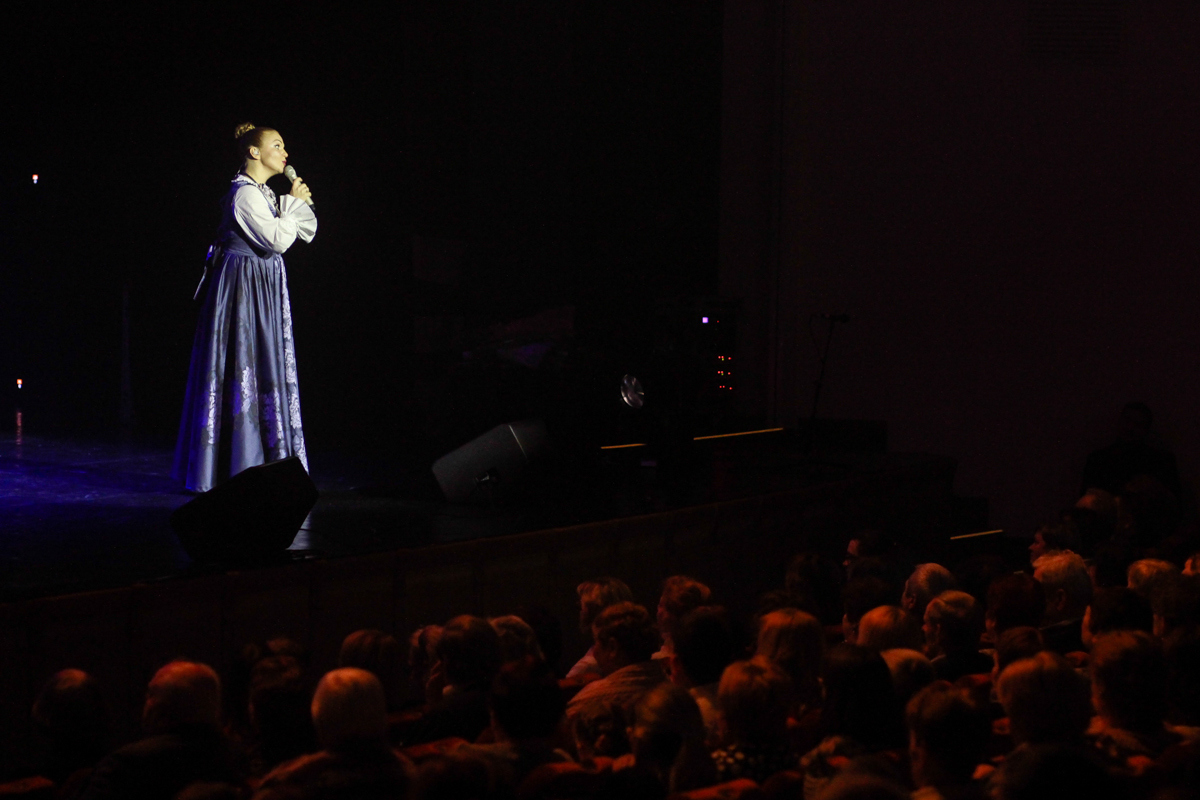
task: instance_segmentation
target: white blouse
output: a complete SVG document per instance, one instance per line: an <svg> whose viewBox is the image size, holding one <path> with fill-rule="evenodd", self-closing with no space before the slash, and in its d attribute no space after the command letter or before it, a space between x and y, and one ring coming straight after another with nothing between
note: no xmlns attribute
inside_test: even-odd
<svg viewBox="0 0 1200 800"><path fill-rule="evenodd" d="M311 207L305 202L291 195L280 196L280 213L277 218L273 213L267 199L256 185L244 184L236 192L233 199L233 217L252 243L260 247L279 253L286 251L298 237L305 242L311 242L317 230L317 219Z"/></svg>

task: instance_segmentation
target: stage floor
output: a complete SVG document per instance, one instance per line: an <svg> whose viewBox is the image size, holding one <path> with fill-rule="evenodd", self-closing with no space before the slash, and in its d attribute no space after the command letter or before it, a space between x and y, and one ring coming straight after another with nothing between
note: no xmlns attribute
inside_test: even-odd
<svg viewBox="0 0 1200 800"><path fill-rule="evenodd" d="M493 507L456 506L442 501L426 465L382 468L379 461L333 452L318 453L312 474L321 496L282 562L415 548L631 516L831 482L923 460L929 456L861 453L816 457L800 453L786 433L698 443L686 477L665 479L662 470L645 461L646 451L615 451L585 483L565 492L563 482ZM0 431L0 598L9 601L201 575L229 568L192 563L168 526L171 512L191 498L169 477L172 455L168 449L95 436L5 433Z"/></svg>

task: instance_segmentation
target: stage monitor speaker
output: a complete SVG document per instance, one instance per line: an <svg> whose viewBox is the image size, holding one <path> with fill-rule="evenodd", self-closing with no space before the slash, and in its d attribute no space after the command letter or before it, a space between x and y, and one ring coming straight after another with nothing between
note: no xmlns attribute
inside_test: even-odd
<svg viewBox="0 0 1200 800"><path fill-rule="evenodd" d="M247 469L177 509L171 516L171 525L187 553L193 560L211 562L256 560L287 550L320 494L297 456L283 460Z"/></svg>
<svg viewBox="0 0 1200 800"><path fill-rule="evenodd" d="M545 447L548 437L545 425L539 420L524 420L500 425L483 435L437 460L431 468L445 496L452 502L462 503L494 500L507 495L520 483L529 462Z"/></svg>

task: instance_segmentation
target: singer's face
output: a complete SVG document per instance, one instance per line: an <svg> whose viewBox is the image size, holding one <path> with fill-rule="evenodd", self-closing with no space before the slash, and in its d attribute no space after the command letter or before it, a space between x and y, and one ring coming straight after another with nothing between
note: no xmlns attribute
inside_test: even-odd
<svg viewBox="0 0 1200 800"><path fill-rule="evenodd" d="M275 131L268 131L265 136L260 151L260 160L262 164L272 175L281 174L284 170L287 160L287 153L281 136Z"/></svg>

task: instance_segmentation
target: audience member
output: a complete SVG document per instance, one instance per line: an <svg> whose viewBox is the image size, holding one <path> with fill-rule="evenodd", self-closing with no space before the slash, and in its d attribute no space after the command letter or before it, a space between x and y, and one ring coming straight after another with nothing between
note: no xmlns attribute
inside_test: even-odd
<svg viewBox="0 0 1200 800"><path fill-rule="evenodd" d="M858 628L857 645L880 652L891 649L920 649L923 645L923 637L921 629L912 616L899 606L884 605L874 608L862 616Z"/></svg>
<svg viewBox="0 0 1200 800"><path fill-rule="evenodd" d="M404 662L399 643L392 635L373 629L363 629L350 634L344 639L339 653L338 666L364 669L374 674L383 686L389 712L397 712L402 708L405 690Z"/></svg>
<svg viewBox="0 0 1200 800"><path fill-rule="evenodd" d="M1179 568L1167 561L1156 559L1145 558L1132 563L1127 570L1127 585L1129 589L1148 599L1152 594L1156 586L1164 581L1169 580L1180 572Z"/></svg>
<svg viewBox="0 0 1200 800"><path fill-rule="evenodd" d="M445 626L437 643L434 670L443 674L445 685L441 698L433 702L403 736L404 744L409 745L456 736L473 742L490 723L486 694L500 666L500 650L499 637L487 620L464 614L451 620Z"/></svg>
<svg viewBox="0 0 1200 800"><path fill-rule="evenodd" d="M922 689L937 679L934 670L928 658L921 651L909 649L891 649L879 653L889 669L898 705L903 708L910 699Z"/></svg>
<svg viewBox="0 0 1200 800"><path fill-rule="evenodd" d="M607 607L596 616L592 624L594 645L593 650L598 670L602 677L584 686L569 702L567 708L568 718L592 713L591 708L613 704L629 711L645 691L666 681L665 664L651 658L660 641L654 624L645 608L631 602L621 602Z"/></svg>
<svg viewBox="0 0 1200 800"><path fill-rule="evenodd" d="M1080 540L1079 533L1072 521L1060 520L1055 522L1044 524L1035 533L1033 543L1029 546L1030 564L1036 563L1038 559L1046 555L1051 555L1066 552L1078 552L1080 548Z"/></svg>
<svg viewBox="0 0 1200 800"><path fill-rule="evenodd" d="M563 695L553 671L540 659L528 655L523 658L506 663L493 682L489 696L494 743L470 745L460 748L462 754L481 758L490 765L494 784L504 787L504 793L514 792L524 778L541 764L570 761L570 756L555 747L554 739L564 718L565 706Z"/></svg>
<svg viewBox="0 0 1200 800"><path fill-rule="evenodd" d="M847 760L883 751L901 751L907 743L903 714L887 664L879 654L865 648L843 643L831 648L826 659L824 682L826 695L821 714L821 727L824 738L801 759L801 769L805 776L805 797L814 796L840 771Z"/></svg>
<svg viewBox="0 0 1200 800"><path fill-rule="evenodd" d="M530 658L540 661L545 661L533 628L518 616L507 615L488 619L489 623L497 634L499 646L501 664L506 664Z"/></svg>
<svg viewBox="0 0 1200 800"><path fill-rule="evenodd" d="M1154 634L1162 638L1167 638L1173 631L1200 623L1200 576L1174 575L1156 585L1150 599L1154 620Z"/></svg>
<svg viewBox="0 0 1200 800"><path fill-rule="evenodd" d="M1019 745L1053 743L1079 745L1090 721L1092 711L1087 681L1059 654L1042 651L1031 657L1015 661L1004 668L997 684L997 697L1009 720L1009 728L1014 741Z"/></svg>
<svg viewBox="0 0 1200 800"><path fill-rule="evenodd" d="M593 631L593 621L605 609L614 604L633 601L632 592L624 582L614 577L607 576L585 581L577 586L577 593L580 607L579 618L579 627L581 632L590 636ZM594 644L567 673L566 678L581 684L601 676L595 659Z"/></svg>
<svg viewBox="0 0 1200 800"><path fill-rule="evenodd" d="M142 720L147 736L139 741L120 748L99 762L79 796L87 800L110 797L131 800L137 798L171 798L189 784L200 781L240 784L244 778L236 768L232 750L220 727L221 697L219 678L211 668L202 664L178 661L167 664L154 675L147 688Z"/></svg>
<svg viewBox="0 0 1200 800"><path fill-rule="evenodd" d="M760 783L781 770L797 768L797 755L789 746L787 722L789 710L793 704L791 681L782 669L766 658L756 657L748 661L735 662L727 667L720 681L719 700L725 732L725 745L712 753L718 780L722 782L745 777Z"/></svg>
<svg viewBox="0 0 1200 800"><path fill-rule="evenodd" d="M1096 636L1091 653L1092 700L1097 717L1088 733L1089 738L1110 764L1123 769L1133 757L1155 758L1168 747L1180 742L1180 736L1166 728L1168 673L1167 663L1159 643L1149 634L1139 631L1114 631Z"/></svg>
<svg viewBox="0 0 1200 800"><path fill-rule="evenodd" d="M953 682L966 675L990 672L993 665L992 659L979 651L978 647L983 621L979 606L971 595L955 590L949 590L935 597L926 608L923 630L925 635L926 651L939 679Z"/></svg>
<svg viewBox="0 0 1200 800"><path fill-rule="evenodd" d="M926 607L931 600L943 592L957 588L956 581L949 570L937 563L925 563L917 566L905 583L900 605L918 621L923 621Z"/></svg>
<svg viewBox="0 0 1200 800"><path fill-rule="evenodd" d="M319 681L311 706L312 720L322 750L282 764L264 778L255 797L259 800L281 800L295 796L295 791L315 787L325 796L368 799L405 796L411 783L411 765L390 748L386 739L388 725L385 695L381 684L371 672L356 668L341 668L328 673Z"/></svg>
<svg viewBox="0 0 1200 800"><path fill-rule="evenodd" d="M710 588L690 577L680 575L669 577L664 581L656 615L657 624L662 641L662 648L656 657L666 657L670 653L681 618L690 611L710 603L711 593Z"/></svg>
<svg viewBox="0 0 1200 800"><path fill-rule="evenodd" d="M1090 650L1094 637L1102 633L1117 630L1141 630L1149 633L1153 631L1153 613L1149 602L1142 596L1127 588L1121 586L1096 589L1085 613L1081 628L1081 640L1084 648Z"/></svg>
<svg viewBox="0 0 1200 800"><path fill-rule="evenodd" d="M987 591L987 608L985 616L985 627L988 640L995 642L1002 633L1011 628L1025 626L1037 627L1041 625L1046 606L1043 588L1041 584L1025 573L1015 573L993 580Z"/></svg>
<svg viewBox="0 0 1200 800"><path fill-rule="evenodd" d="M702 606L687 614L680 620L674 650L668 665L671 682L689 692L699 707L711 743L715 745L719 738L719 713L717 703L717 692L719 681L726 667L735 660L738 647L726 609L718 606Z"/></svg>
<svg viewBox="0 0 1200 800"><path fill-rule="evenodd" d="M1048 743L1020 749L1005 761L996 778L993 796L996 800L1058 800L1077 797L1092 800L1122 800L1127 796L1122 783L1112 780L1099 760L1091 753L1078 747L1055 743Z"/></svg>
<svg viewBox="0 0 1200 800"><path fill-rule="evenodd" d="M107 706L97 681L87 673L76 669L65 669L55 674L44 684L33 705L32 716L36 729L44 739L48 749L40 773L62 789L86 779L86 771L92 767L109 751L109 718Z"/></svg>
<svg viewBox="0 0 1200 800"><path fill-rule="evenodd" d="M706 743L707 733L699 708L689 693L677 686L663 684L648 691L636 705L630 730L630 746L637 765L650 772L667 795L712 785L717 782L717 770Z"/></svg>
<svg viewBox="0 0 1200 800"><path fill-rule="evenodd" d="M1061 654L1082 650L1081 631L1082 619L1092 595L1092 582L1085 563L1076 553L1064 553L1044 556L1035 564L1034 577L1042 585L1046 600L1046 608L1043 620L1042 632L1047 648Z"/></svg>
<svg viewBox="0 0 1200 800"><path fill-rule="evenodd" d="M856 644L858 635L858 625L863 615L872 609L882 605L888 605L895 602L895 588L883 579L871 576L864 576L851 579L844 588L842 594L844 614L842 621L844 639L847 643Z"/></svg>
<svg viewBox="0 0 1200 800"><path fill-rule="evenodd" d="M984 798L984 791L972 780L977 767L984 759L986 749L992 734L991 724L986 708L975 701L967 691L942 681L925 688L907 703L906 716L909 733L909 757L913 782L922 798Z"/></svg>
<svg viewBox="0 0 1200 800"><path fill-rule="evenodd" d="M821 698L820 671L824 656L824 632L819 620L807 613L793 609L784 609L764 616L760 621L756 645L756 655L770 660L786 672L792 682L793 697L796 704L792 710L798 718L806 712L819 708Z"/></svg>
<svg viewBox="0 0 1200 800"><path fill-rule="evenodd" d="M798 601L791 606L807 611L811 609L824 626L838 624L842 614L839 595L841 579L836 563L815 553L803 552L795 555L789 563L785 578L785 591Z"/></svg>
<svg viewBox="0 0 1200 800"><path fill-rule="evenodd" d="M992 674L993 688L998 682L1000 676L1009 664L1019 660L1032 657L1045 650L1044 641L1040 632L1037 628L1030 626L1021 626L1006 630L999 638L996 643L994 655L995 663Z"/></svg>
<svg viewBox="0 0 1200 800"><path fill-rule="evenodd" d="M407 660L409 679L408 691L405 700L406 706L422 706L436 701L441 698L445 680L439 671L435 673L434 666L437 661L436 648L443 630L438 624L418 627L409 637Z"/></svg>
<svg viewBox="0 0 1200 800"><path fill-rule="evenodd" d="M311 684L305 680L299 663L292 656L271 656L259 660L251 674L249 716L254 734L250 748L251 772L255 775L262 776L282 763L311 752L316 748L316 735L311 719L310 704L312 693Z"/></svg>

